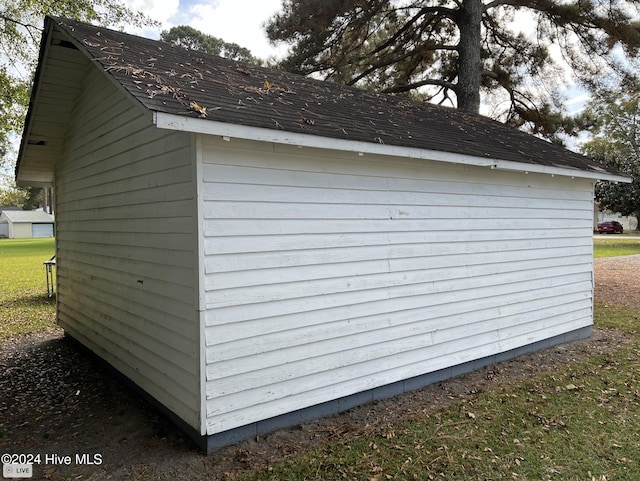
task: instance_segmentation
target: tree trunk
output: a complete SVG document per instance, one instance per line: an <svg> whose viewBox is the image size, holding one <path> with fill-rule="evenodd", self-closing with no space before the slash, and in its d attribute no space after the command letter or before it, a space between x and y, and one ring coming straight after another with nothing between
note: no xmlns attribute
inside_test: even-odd
<svg viewBox="0 0 640 481"><path fill-rule="evenodd" d="M479 113L480 103L481 57L481 29L483 10L482 0L464 0L458 19L460 38L458 47L459 51L458 80L456 92L458 101L458 109L468 112Z"/></svg>

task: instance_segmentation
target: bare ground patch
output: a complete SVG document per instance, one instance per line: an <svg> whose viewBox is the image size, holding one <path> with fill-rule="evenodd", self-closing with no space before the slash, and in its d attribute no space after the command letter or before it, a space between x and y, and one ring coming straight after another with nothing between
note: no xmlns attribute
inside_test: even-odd
<svg viewBox="0 0 640 481"><path fill-rule="evenodd" d="M260 439L252 439L218 450L207 456L198 452L189 439L161 414L90 360L58 330L3 342L0 360L0 453L21 453L70 455L73 459L70 465L51 464L34 466L34 479L60 480L65 479L102 480L139 479L170 480L227 479L250 469L265 469L271 464L331 441L346 439L382 429L389 424L435 412L458 400L507 385L593 355L614 352L628 344L629 340L623 333L612 330L595 329L591 338L536 352L409 393L356 408L347 412L278 431ZM640 308L640 287L637 273L640 266L640 256L596 259L596 298L602 301ZM100 454L102 463L98 465L78 465L75 454Z"/></svg>

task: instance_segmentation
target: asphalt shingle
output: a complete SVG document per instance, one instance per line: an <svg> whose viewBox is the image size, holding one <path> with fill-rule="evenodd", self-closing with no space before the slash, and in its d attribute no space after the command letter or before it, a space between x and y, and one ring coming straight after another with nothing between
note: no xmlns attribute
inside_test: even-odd
<svg viewBox="0 0 640 481"><path fill-rule="evenodd" d="M55 22L72 37L89 56L149 110L242 125L342 139L423 149L531 164L582 170L599 173L617 173L588 158L485 117L410 99L405 97L373 92L234 61L157 41L65 19L55 18Z"/></svg>

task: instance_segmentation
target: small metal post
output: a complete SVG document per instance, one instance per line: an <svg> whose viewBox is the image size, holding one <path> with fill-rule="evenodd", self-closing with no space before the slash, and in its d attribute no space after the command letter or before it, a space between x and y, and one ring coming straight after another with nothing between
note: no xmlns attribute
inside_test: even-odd
<svg viewBox="0 0 640 481"><path fill-rule="evenodd" d="M55 255L50 259L43 263L45 268L46 275L47 289L47 294L50 299L53 296L55 291L54 284L53 267L57 266L56 265Z"/></svg>

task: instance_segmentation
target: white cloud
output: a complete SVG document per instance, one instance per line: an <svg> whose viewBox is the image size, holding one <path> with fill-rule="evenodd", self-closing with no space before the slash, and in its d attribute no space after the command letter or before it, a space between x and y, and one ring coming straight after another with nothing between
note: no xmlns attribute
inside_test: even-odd
<svg viewBox="0 0 640 481"><path fill-rule="evenodd" d="M264 58L275 54L276 50L267 39L263 25L272 15L280 9L280 0L263 0L251 3L234 0L219 0L214 3L200 3L194 4L189 8L190 22L191 26L205 33L239 45L248 48L256 56Z"/></svg>
<svg viewBox="0 0 640 481"><path fill-rule="evenodd" d="M126 5L133 10L142 12L151 18L163 24L165 23L179 11L180 0L125 0Z"/></svg>
<svg viewBox="0 0 640 481"><path fill-rule="evenodd" d="M262 0L258 2L251 2L240 0L217 0L205 2L201 0L125 0L127 5L137 11L141 11L161 23L161 29L169 29L174 26L181 25L188 25L206 34L220 38L228 42L232 42L249 49L255 57L266 58L278 54L279 50L270 44L265 34L263 25L273 14L280 10L281 0ZM130 33L159 39L159 31L140 30L136 31L130 29Z"/></svg>

